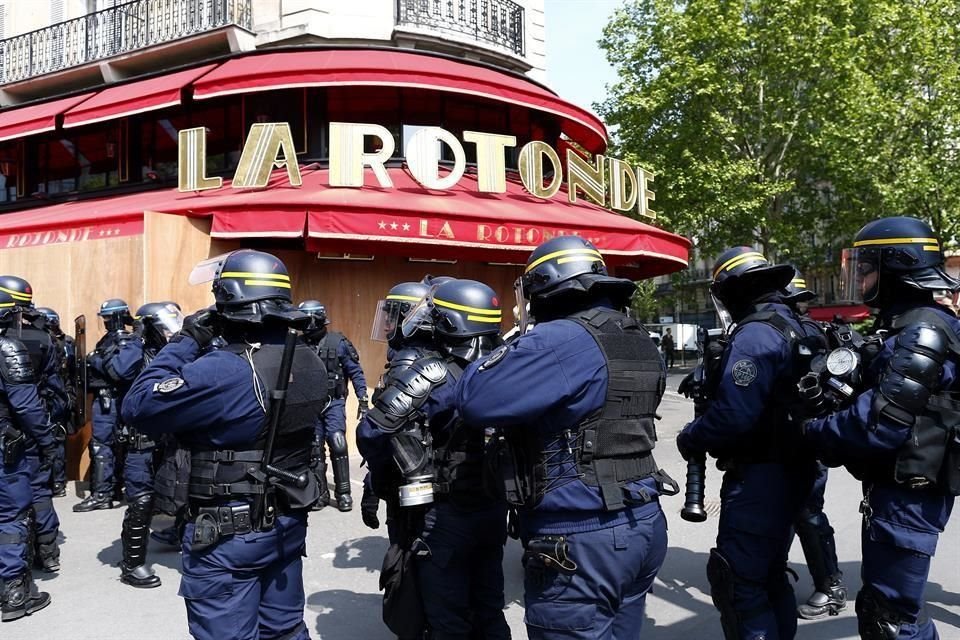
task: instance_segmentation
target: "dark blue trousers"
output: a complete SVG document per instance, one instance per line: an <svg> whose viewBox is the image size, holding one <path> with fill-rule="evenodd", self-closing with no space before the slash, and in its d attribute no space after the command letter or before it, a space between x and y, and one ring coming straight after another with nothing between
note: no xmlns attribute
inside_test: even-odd
<svg viewBox="0 0 960 640"><path fill-rule="evenodd" d="M578 569L570 576L531 562L525 567L525 620L529 639L534 640L616 640L639 637L644 618L646 597L665 558L667 546L667 530L666 519L657 501L633 508L629 522L597 530L570 533L566 535L570 558L578 564Z"/></svg>
<svg viewBox="0 0 960 640"><path fill-rule="evenodd" d="M345 398L341 398L331 400L330 404L320 417L315 426L315 432L317 436L321 441L328 442L335 432L345 432L346 426Z"/></svg>
<svg viewBox="0 0 960 640"><path fill-rule="evenodd" d="M130 449L125 457L123 473L125 498L129 502L141 495L153 492L154 468L153 464L154 458L154 447L139 451Z"/></svg>
<svg viewBox="0 0 960 640"><path fill-rule="evenodd" d="M494 505L475 511L460 510L441 498L426 514L422 539L431 550L428 558L417 558L417 575L427 620L433 640L507 639L511 637L503 612L504 603L503 548L506 538L506 509L504 505Z"/></svg>
<svg viewBox="0 0 960 640"><path fill-rule="evenodd" d="M225 638L269 640L282 637L286 640L308 640L309 636L303 617L305 602L302 573L307 521L306 513L277 516L275 527L269 531L249 533L224 537L214 546L198 552L190 549L194 526L191 522L186 527L182 544L182 576L179 593L185 600L190 634L198 640L220 640Z"/></svg>
<svg viewBox="0 0 960 640"><path fill-rule="evenodd" d="M103 411L99 397L94 397L92 405L92 439L91 446L95 443L102 445L96 455L103 459L102 470L98 472L95 465L91 477L91 491L96 493L113 494L115 478L115 457L113 449L115 442L115 434L118 423L119 410L116 399L112 399L109 411ZM91 463L96 465L97 461L91 459Z"/></svg>
<svg viewBox="0 0 960 640"><path fill-rule="evenodd" d="M30 474L30 482L32 493L32 503L35 514L35 530L39 540L55 541L61 524L53 505L51 485L51 467L42 467L38 456L30 453L26 456Z"/></svg>
<svg viewBox="0 0 960 640"><path fill-rule="evenodd" d="M29 569L27 565L28 520L27 513L32 503L31 476L29 467L25 456L13 465L0 465L0 580L9 580L22 574Z"/></svg>

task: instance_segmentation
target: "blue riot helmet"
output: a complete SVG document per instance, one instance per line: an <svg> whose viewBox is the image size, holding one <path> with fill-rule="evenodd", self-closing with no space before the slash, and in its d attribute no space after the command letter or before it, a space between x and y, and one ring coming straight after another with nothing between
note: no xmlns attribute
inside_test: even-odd
<svg viewBox="0 0 960 640"><path fill-rule="evenodd" d="M541 320L557 315L566 315L587 300L603 297L617 307L625 307L636 287L631 280L609 276L602 254L589 241L577 236L559 236L539 245L529 257L523 274L516 284L517 306L521 312L520 325L521 332L525 331L527 322L524 312L528 300L532 315Z"/></svg>
<svg viewBox="0 0 960 640"><path fill-rule="evenodd" d="M960 290L960 282L947 274L943 268L944 261L942 245L928 224L916 218L902 216L877 219L867 224L855 235L853 247L842 251L840 292L842 297L853 302L863 302L880 309L893 303L929 297L931 291L944 290L954 292Z"/></svg>
<svg viewBox="0 0 960 640"><path fill-rule="evenodd" d="M457 279L451 276L435 276L428 274L421 279L421 282L429 287L437 286L446 282Z"/></svg>
<svg viewBox="0 0 960 640"><path fill-rule="evenodd" d="M306 328L308 330L319 330L331 323L327 317L325 305L316 300L307 300L302 302L298 305L298 309L310 317L310 321Z"/></svg>
<svg viewBox="0 0 960 640"><path fill-rule="evenodd" d="M808 303L815 299L817 294L813 291L807 288L806 280L803 275L798 269L794 268L794 276L785 288L781 296L784 302L793 307L799 304Z"/></svg>
<svg viewBox="0 0 960 640"><path fill-rule="evenodd" d="M178 304L167 301L149 303L145 304L138 309L134 317L135 321L139 322L142 328L144 341L147 346L156 350L161 349L175 333L179 332L183 324L183 314Z"/></svg>
<svg viewBox="0 0 960 640"><path fill-rule="evenodd" d="M107 332L121 331L128 325L133 326L134 320L130 313L129 307L125 301L117 298L118 299L108 299L101 304L97 314L99 318L101 330Z"/></svg>
<svg viewBox="0 0 960 640"><path fill-rule="evenodd" d="M268 253L249 249L242 249L199 263L190 275L191 285L212 280L212 289L218 316L228 321L240 323L260 324L270 320L278 321L289 324L301 325L306 323L308 317L292 305L291 282L286 266L280 259Z"/></svg>
<svg viewBox="0 0 960 640"><path fill-rule="evenodd" d="M51 327L55 330L60 330L60 316L56 311L48 307L37 307L36 311L45 317L47 325Z"/></svg>
<svg viewBox="0 0 960 640"><path fill-rule="evenodd" d="M429 291L430 287L422 282L403 282L395 285L390 289L384 299L379 301L374 317L371 333L371 339L380 342L395 342L401 339L398 328L411 309L417 305Z"/></svg>
<svg viewBox="0 0 960 640"><path fill-rule="evenodd" d="M436 286L427 298L430 316L429 321L433 329L435 340L442 350L466 362L470 362L487 355L502 343L500 332L502 313L499 299L495 291L484 283L465 279L453 279ZM414 321L412 312L404 323L404 334L408 332L407 323Z"/></svg>
<svg viewBox="0 0 960 640"><path fill-rule="evenodd" d="M714 304L725 327L732 321L738 321L748 312L751 305L760 298L776 293L787 287L794 276L795 270L793 266L771 264L760 251L748 246L738 246L726 250L717 258L713 271L713 278L710 289Z"/></svg>

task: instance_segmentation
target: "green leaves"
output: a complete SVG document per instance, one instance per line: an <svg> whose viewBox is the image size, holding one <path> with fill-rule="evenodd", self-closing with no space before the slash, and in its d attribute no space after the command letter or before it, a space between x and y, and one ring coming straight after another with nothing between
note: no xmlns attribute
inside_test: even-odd
<svg viewBox="0 0 960 640"><path fill-rule="evenodd" d="M960 40L957 2L905 0L748 0L738 3L707 1L634 0L614 15L600 43L621 77L598 110L617 131L614 154L649 165L657 175L657 202L662 224L694 238L707 257L730 245L758 243L775 259L795 261L801 267L833 257L863 223L880 215L906 214L924 217L948 234L959 231L960 173L957 169L960 120Z"/></svg>

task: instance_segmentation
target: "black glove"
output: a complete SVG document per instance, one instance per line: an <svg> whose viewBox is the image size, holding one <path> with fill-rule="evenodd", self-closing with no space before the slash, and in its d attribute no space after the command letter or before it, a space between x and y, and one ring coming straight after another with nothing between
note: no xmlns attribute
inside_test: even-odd
<svg viewBox="0 0 960 640"><path fill-rule="evenodd" d="M368 527L372 529L378 529L380 525L378 517L379 499L374 492L365 485L361 500L360 507L363 523Z"/></svg>
<svg viewBox="0 0 960 640"><path fill-rule="evenodd" d="M365 416L369 410L369 398L365 395L358 399L358 406L357 419L362 420Z"/></svg>
<svg viewBox="0 0 960 640"><path fill-rule="evenodd" d="M195 340L201 349L209 345L217 333L216 329L214 325L215 316L209 309L204 309L184 318L181 334L189 336Z"/></svg>
<svg viewBox="0 0 960 640"><path fill-rule="evenodd" d="M677 448L685 462L695 458L702 457L702 453L693 448L690 443L690 435L686 430L682 430L678 435L676 440Z"/></svg>
<svg viewBox="0 0 960 640"><path fill-rule="evenodd" d="M686 397L690 397L690 395L693 391L695 371L690 371L681 381L678 387L678 393Z"/></svg>

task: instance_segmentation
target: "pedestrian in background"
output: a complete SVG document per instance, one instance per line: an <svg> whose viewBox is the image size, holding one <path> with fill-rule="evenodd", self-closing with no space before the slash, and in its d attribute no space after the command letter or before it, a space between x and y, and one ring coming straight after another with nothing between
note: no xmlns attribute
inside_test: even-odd
<svg viewBox="0 0 960 640"><path fill-rule="evenodd" d="M661 347L665 364L669 367L673 367L675 362L674 355L675 344L670 328L667 328L661 340Z"/></svg>

